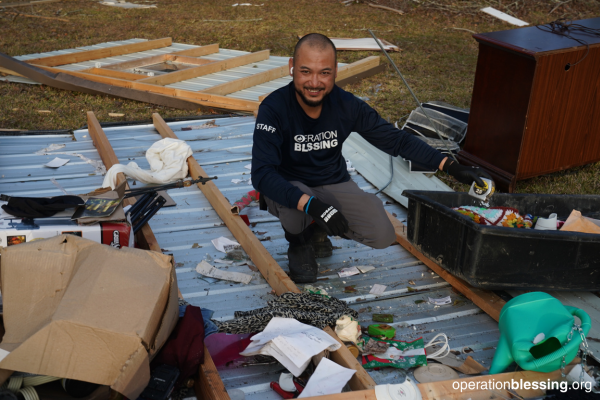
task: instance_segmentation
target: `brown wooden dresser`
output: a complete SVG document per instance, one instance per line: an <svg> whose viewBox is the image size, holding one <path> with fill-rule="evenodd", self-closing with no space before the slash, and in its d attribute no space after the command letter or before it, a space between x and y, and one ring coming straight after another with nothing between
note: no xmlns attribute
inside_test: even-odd
<svg viewBox="0 0 600 400"><path fill-rule="evenodd" d="M589 53L578 65L573 65L586 54L587 48L574 40L541 30L533 26L524 28L473 35L479 43L479 52L467 134L463 150L459 154L461 163L483 167L492 174L499 190L513 192L516 181L598 161L600 160L600 37L581 33L571 33L589 44ZM592 28L600 28L600 17L572 22Z"/></svg>

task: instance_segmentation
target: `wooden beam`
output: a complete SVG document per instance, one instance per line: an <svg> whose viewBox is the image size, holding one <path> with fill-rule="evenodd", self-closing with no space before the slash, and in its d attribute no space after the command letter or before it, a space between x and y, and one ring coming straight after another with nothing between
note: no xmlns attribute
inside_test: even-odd
<svg viewBox="0 0 600 400"><path fill-rule="evenodd" d="M210 181L204 185L198 184L199 188L222 220L260 271L263 276L278 295L288 292L299 293L301 292L295 284L281 268L239 215L231 214L231 205L214 183ZM332 353L332 359L337 363L347 368L351 368L357 371L349 383L350 387L354 390L360 390L375 387L375 382L346 347L342 344L340 349ZM158 113L152 115L155 128L163 137L178 138ZM192 155L187 160L190 173L193 179L208 176ZM342 343L332 329L328 327L324 331Z"/></svg>
<svg viewBox="0 0 600 400"><path fill-rule="evenodd" d="M198 57L219 52L219 43L213 43L215 44L206 45L195 48L174 52L169 54L194 57Z"/></svg>
<svg viewBox="0 0 600 400"><path fill-rule="evenodd" d="M199 375L194 385L202 384L203 399L210 400L228 400L230 399L210 354L205 345L205 359L199 370ZM88 130L95 146L107 170L114 165L119 163L118 159L112 147L93 112L87 112ZM136 236L138 243L148 249L162 253L160 246L153 233L149 224L145 224ZM119 184L126 180L125 176L122 172L117 175L117 180ZM135 198L129 198L123 201L124 205L135 204ZM0 370L0 378L2 375L2 370ZM179 295L182 299L181 291Z"/></svg>
<svg viewBox="0 0 600 400"><path fill-rule="evenodd" d="M388 212L388 217L394 226L396 238L399 244L406 249L441 277L449 283L456 289L472 301L492 318L499 322L500 311L506 302L493 292L486 290L475 288L465 281L459 278L454 276L424 255L409 242L406 236L406 226Z"/></svg>
<svg viewBox="0 0 600 400"><path fill-rule="evenodd" d="M386 69L386 64L380 64L380 65L365 71L344 79L336 81L336 85L341 88L349 84L355 83L361 81L361 80L372 76L382 72Z"/></svg>
<svg viewBox="0 0 600 400"><path fill-rule="evenodd" d="M55 73L62 73L86 79L91 81L103 83L121 87L176 97L188 101L193 102L202 106L233 110L247 111L251 112L258 109L259 103L255 101L246 100L217 95L189 91L144 83L140 81L131 81L86 73L83 72L69 71L48 67L40 67Z"/></svg>
<svg viewBox="0 0 600 400"><path fill-rule="evenodd" d="M44 57L35 59L25 60L29 64L41 65L50 67L87 61L126 54L144 51L158 48L171 46L172 42L171 38L164 38L155 40L109 47L99 49L82 51L60 55Z"/></svg>
<svg viewBox="0 0 600 400"><path fill-rule="evenodd" d="M239 91L277 79L281 78L289 74L289 67L285 65L280 67L279 67L237 79L217 85L201 91L202 93L206 93L224 95Z"/></svg>
<svg viewBox="0 0 600 400"><path fill-rule="evenodd" d="M146 75L139 74L122 71L119 71L101 68L92 68L84 71L90 74L103 76L133 81L145 78Z"/></svg>
<svg viewBox="0 0 600 400"><path fill-rule="evenodd" d="M147 65L157 64L165 61L166 55L162 53L161 55L157 55L139 58L137 59L103 65L101 67L102 69L117 70L125 70ZM79 72L86 72L90 70L82 70Z"/></svg>
<svg viewBox="0 0 600 400"><path fill-rule="evenodd" d="M3 73L10 75L24 77L24 76L13 71L2 67L0 67L0 72Z"/></svg>
<svg viewBox="0 0 600 400"><path fill-rule="evenodd" d="M350 64L339 67L337 73L336 82L343 80L378 66L380 63L380 56L370 56Z"/></svg>
<svg viewBox="0 0 600 400"><path fill-rule="evenodd" d="M417 384L423 400L472 400L509 399L516 397L507 390L494 388L491 390L483 389L483 382L490 386L492 380L509 385L514 381L517 382L542 383L562 381L560 370L549 373L544 373L529 371L519 371L500 374L469 377L459 379ZM375 390L369 390L357 391L321 396L310 397L306 399L323 400L378 400L375 394ZM544 396L545 392L539 389L526 389L520 388L512 390L523 398L532 398ZM464 390L460 389L462 382Z"/></svg>
<svg viewBox="0 0 600 400"><path fill-rule="evenodd" d="M145 79L140 82L158 85L166 85L187 80L232 68L268 59L270 55L270 50L266 50L230 58L197 67L170 73Z"/></svg>
<svg viewBox="0 0 600 400"><path fill-rule="evenodd" d="M373 69L380 65L380 58L377 56L371 56L355 62L338 68L336 82L346 80L354 76ZM271 93L268 93L260 96L259 97L258 101L261 102Z"/></svg>

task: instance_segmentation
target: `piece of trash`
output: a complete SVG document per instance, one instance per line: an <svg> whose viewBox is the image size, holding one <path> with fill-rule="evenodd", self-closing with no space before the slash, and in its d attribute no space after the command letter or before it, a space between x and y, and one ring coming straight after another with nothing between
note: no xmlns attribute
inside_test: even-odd
<svg viewBox="0 0 600 400"><path fill-rule="evenodd" d="M226 252L226 256L225 259L234 261L238 262L247 261L249 258L242 248L241 247L237 247L233 249Z"/></svg>
<svg viewBox="0 0 600 400"><path fill-rule="evenodd" d="M201 129L206 129L215 127L219 127L218 126L215 122L215 120L211 120L199 125L193 125L181 128L181 131L185 131Z"/></svg>
<svg viewBox="0 0 600 400"><path fill-rule="evenodd" d="M323 358L310 378L304 389L298 398L304 398L341 393L343 388L356 372L356 370L343 367L332 361L326 358Z"/></svg>
<svg viewBox="0 0 600 400"><path fill-rule="evenodd" d="M373 321L377 322L392 323L393 323L393 315L391 314L373 314L372 317Z"/></svg>
<svg viewBox="0 0 600 400"><path fill-rule="evenodd" d="M412 285L415 285L415 281L411 280L409 280L408 283Z"/></svg>
<svg viewBox="0 0 600 400"><path fill-rule="evenodd" d="M143 5L121 1L102 1L104 2L100 2L100 4L110 6L118 7L127 9L136 8L146 9L147 8L157 8L157 6L155 5Z"/></svg>
<svg viewBox="0 0 600 400"><path fill-rule="evenodd" d="M108 115L111 117L123 117L126 115L123 113L109 113Z"/></svg>
<svg viewBox="0 0 600 400"><path fill-rule="evenodd" d="M252 264L248 263L246 264L249 268L249 269L253 271L254 272L259 272L259 269L255 266Z"/></svg>
<svg viewBox="0 0 600 400"><path fill-rule="evenodd" d="M243 183L247 183L246 182L250 185L252 184L251 178L247 179L232 179L231 182L235 184Z"/></svg>
<svg viewBox="0 0 600 400"><path fill-rule="evenodd" d="M51 111L49 110L37 110L38 113L51 113Z"/></svg>
<svg viewBox="0 0 600 400"><path fill-rule="evenodd" d="M360 274L360 272L357 267L347 267L349 268L344 268L339 271L338 274L340 278L342 278L355 275Z"/></svg>
<svg viewBox="0 0 600 400"><path fill-rule="evenodd" d="M235 249L241 247L239 243L231 240L225 237L219 237L219 238L211 240L212 243L218 251L220 251L224 253L228 253L227 252Z"/></svg>
<svg viewBox="0 0 600 400"><path fill-rule="evenodd" d="M251 170L251 164L247 164L249 165L245 165L244 168L250 170Z"/></svg>
<svg viewBox="0 0 600 400"><path fill-rule="evenodd" d="M234 263L234 261L233 260L219 259L214 259L214 261L212 262L216 263L230 265Z"/></svg>
<svg viewBox="0 0 600 400"><path fill-rule="evenodd" d="M466 303L462 300L458 299L456 299L453 304L453 306L459 307L464 305Z"/></svg>
<svg viewBox="0 0 600 400"><path fill-rule="evenodd" d="M321 286L305 285L304 287L304 291L308 293L322 296L326 298L330 297L327 292L326 289Z"/></svg>
<svg viewBox="0 0 600 400"><path fill-rule="evenodd" d="M200 274L209 277L219 279L247 284L252 280L252 275L247 274L238 272L234 272L224 271L220 270L209 264L204 260L196 266L196 271Z"/></svg>
<svg viewBox="0 0 600 400"><path fill-rule="evenodd" d="M375 269L375 267L371 266L356 266L356 267L360 272L364 274L370 271Z"/></svg>
<svg viewBox="0 0 600 400"><path fill-rule="evenodd" d="M374 284L372 288L369 293L372 294L378 295L382 295L386 289L387 287L386 285Z"/></svg>
<svg viewBox="0 0 600 400"><path fill-rule="evenodd" d="M415 300L415 302L413 303L418 304L425 303L425 300Z"/></svg>
<svg viewBox="0 0 600 400"><path fill-rule="evenodd" d="M359 51L363 50L376 51L381 51L381 49L375 40L371 37L367 38L330 38L334 44L337 50L354 50ZM377 38L384 47L385 51L400 51L400 48L389 42L385 40Z"/></svg>
<svg viewBox="0 0 600 400"><path fill-rule="evenodd" d="M417 290L411 287L407 287L407 291L409 292L413 292L417 291Z"/></svg>
<svg viewBox="0 0 600 400"><path fill-rule="evenodd" d="M236 3L232 5L232 7L243 6L262 6L265 4L259 4L243 3Z"/></svg>
<svg viewBox="0 0 600 400"><path fill-rule="evenodd" d="M321 329L301 323L295 319L289 318L273 317L263 331L252 337L250 345L239 355L250 356L261 354L273 356L290 372L298 377L307 367L313 356L326 349L335 351L342 347L340 343Z"/></svg>
<svg viewBox="0 0 600 400"><path fill-rule="evenodd" d="M492 7L487 7L482 9L481 10L481 11L502 20L516 26L526 26L530 24L526 22L511 16Z"/></svg>
<svg viewBox="0 0 600 400"><path fill-rule="evenodd" d="M363 354L382 354L386 352L390 346L390 344L386 342L375 340L371 338L369 338L363 349Z"/></svg>
<svg viewBox="0 0 600 400"><path fill-rule="evenodd" d="M370 336L377 337L385 339L391 339L395 336L396 330L395 328L386 324L373 324L368 326L368 333Z"/></svg>
<svg viewBox="0 0 600 400"><path fill-rule="evenodd" d="M450 304L452 303L450 295L445 297L436 299L429 298L428 297L429 303L440 306L441 305L445 305Z"/></svg>
<svg viewBox="0 0 600 400"><path fill-rule="evenodd" d="M192 246L193 249L199 248L203 247L198 244L199 243L194 243Z"/></svg>
<svg viewBox="0 0 600 400"><path fill-rule="evenodd" d="M63 159L56 157L51 161L44 165L45 166L51 168L58 168L64 165L70 161L70 159Z"/></svg>
<svg viewBox="0 0 600 400"><path fill-rule="evenodd" d="M344 290L344 293L354 293L358 291L355 288L356 285L352 285L350 286L346 286Z"/></svg>

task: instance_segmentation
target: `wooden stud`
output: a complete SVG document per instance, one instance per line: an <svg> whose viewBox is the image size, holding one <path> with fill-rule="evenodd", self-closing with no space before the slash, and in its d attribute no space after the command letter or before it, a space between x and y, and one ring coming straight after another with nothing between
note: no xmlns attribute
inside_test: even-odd
<svg viewBox="0 0 600 400"><path fill-rule="evenodd" d="M145 75L121 71L117 71L108 69L98 68L93 68L84 71L90 74L103 76L133 81L141 79L145 77Z"/></svg>
<svg viewBox="0 0 600 400"><path fill-rule="evenodd" d="M174 52L169 54L175 55L179 55L193 57L198 57L219 52L219 43L213 43L215 44L206 45L190 49Z"/></svg>
<svg viewBox="0 0 600 400"><path fill-rule="evenodd" d="M246 252L263 276L278 295L288 292L300 293L299 289L277 263L259 240L239 216L231 213L231 205L211 180L204 185L198 183L198 186L219 216ZM332 359L337 363L347 368L351 368L357 371L348 384L354 390L360 390L375 387L375 382L346 347L342 344L340 349L332 353ZM176 139L178 138L158 113L152 115L155 128L162 136ZM194 180L207 175L192 155L187 159L190 174ZM328 327L324 330L341 343L334 331Z"/></svg>
<svg viewBox="0 0 600 400"><path fill-rule="evenodd" d="M237 79L217 85L201 91L202 93L206 93L224 95L239 91L277 79L287 76L289 73L287 64L283 66L279 67Z"/></svg>
<svg viewBox="0 0 600 400"><path fill-rule="evenodd" d="M68 74L96 82L104 83L117 86L176 97L188 101L196 103L202 106L225 109L246 111L251 112L259 108L259 102L234 98L223 96L183 90L143 83L139 81L131 81L86 73L82 72L70 71L47 67L40 67L51 72Z"/></svg>
<svg viewBox="0 0 600 400"><path fill-rule="evenodd" d="M125 71L123 70L131 69L142 66L156 64L166 61L166 57L165 53L160 55L155 55L121 62L102 65L101 68L104 69ZM81 72L87 72L92 69L78 71Z"/></svg>
<svg viewBox="0 0 600 400"><path fill-rule="evenodd" d="M496 321L499 321L500 311L506 302L493 292L486 290L475 288L465 281L459 278L454 276L424 255L409 242L406 236L406 226L388 212L388 217L394 226L396 238L399 244L406 249L436 273L464 295Z"/></svg>
<svg viewBox="0 0 600 400"><path fill-rule="evenodd" d="M0 67L0 72L3 73L10 75L24 77L24 76L13 71L2 67Z"/></svg>
<svg viewBox="0 0 600 400"><path fill-rule="evenodd" d="M270 54L270 50L265 50L257 52L235 57L220 61L215 62L197 67L148 78L147 78L140 82L158 85L166 85L187 80L206 75L248 64L265 60L269 58Z"/></svg>
<svg viewBox="0 0 600 400"><path fill-rule="evenodd" d="M377 56L371 56L366 58L344 66L338 68L336 82L348 79L356 75L372 69L377 67L380 63L380 58ZM271 93L268 93L263 95L259 96L258 101L261 102ZM287 71L287 65L286 68Z"/></svg>
<svg viewBox="0 0 600 400"><path fill-rule="evenodd" d="M230 399L210 354L205 345L205 357L204 362L200 367L198 379L196 379L195 385L202 385L202 399L211 400L228 400ZM109 169L111 166L119 163L118 159L112 147L93 112L87 112L88 130L95 146L106 168ZM162 253L162 250L151 229L149 224L145 224L135 237L140 245L154 251ZM126 180L125 175L120 172L117 176L118 185ZM128 198L123 201L123 205L135 204L135 198ZM0 370L0 380L2 377L2 370ZM181 291L178 296L182 299Z"/></svg>
<svg viewBox="0 0 600 400"><path fill-rule="evenodd" d="M87 61L109 57L149 50L158 48L171 46L172 42L171 38L164 38L162 39L153 40L142 42L122 45L78 52L27 60L24 60L30 64L48 66L50 67Z"/></svg>

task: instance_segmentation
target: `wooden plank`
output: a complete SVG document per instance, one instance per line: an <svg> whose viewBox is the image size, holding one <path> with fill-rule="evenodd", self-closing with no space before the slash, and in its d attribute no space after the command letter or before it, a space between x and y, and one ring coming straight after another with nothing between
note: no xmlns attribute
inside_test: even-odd
<svg viewBox="0 0 600 400"><path fill-rule="evenodd" d="M237 79L217 85L201 91L203 93L209 93L213 94L224 95L239 91L277 79L281 78L289 74L289 67L286 65L279 67Z"/></svg>
<svg viewBox="0 0 600 400"><path fill-rule="evenodd" d="M230 399L214 363L207 348L205 346L205 359L199 370L199 375L194 385L202 385L203 399L210 400L228 400ZM93 112L87 112L88 130L95 146L106 168L109 169L111 166L119 163L118 159L112 147ZM151 250L163 253L148 223L137 233L138 244ZM117 180L119 184L126 180L124 173L118 173ZM124 205L135 204L135 198L128 198L123 201ZM0 380L2 377L2 370L0 370ZM180 291L179 293L180 298L183 298Z"/></svg>
<svg viewBox="0 0 600 400"><path fill-rule="evenodd" d="M227 392L222 380L221 379L218 371L212 359L209 354L206 346L204 347L205 353L204 363L200 365L199 375L199 379L196 379L194 383L194 390L199 400L230 400L230 397Z"/></svg>
<svg viewBox="0 0 600 400"><path fill-rule="evenodd" d="M24 76L13 71L2 67L0 67L0 72L9 75L24 77Z"/></svg>
<svg viewBox="0 0 600 400"><path fill-rule="evenodd" d="M173 54L167 54L166 57L169 61L185 64L198 65L202 65L211 64L216 62L215 60L211 60L192 57L188 56Z"/></svg>
<svg viewBox="0 0 600 400"><path fill-rule="evenodd" d="M166 58L166 54L160 54L162 55L157 55L139 58L137 59L114 63L100 66L102 69L117 70L125 70L147 65L157 64L161 62L164 62ZM86 72L90 70L82 70L79 72Z"/></svg>
<svg viewBox="0 0 600 400"><path fill-rule="evenodd" d="M346 79L350 77L366 71L372 68L377 67L380 63L380 56L371 56L355 62L338 68L336 82L342 80Z"/></svg>
<svg viewBox="0 0 600 400"><path fill-rule="evenodd" d="M380 58L377 56L371 56L355 62L338 68L336 82L346 80L354 76L365 72L375 68L380 65ZM260 96L259 97L258 101L261 102L271 93L268 93Z"/></svg>
<svg viewBox="0 0 600 400"><path fill-rule="evenodd" d="M246 252L263 276L278 295L288 292L301 293L295 284L281 268L239 215L231 214L231 206L229 202L212 181L204 185L198 183L198 186L219 216ZM354 368L357 372L349 382L350 387L354 390L360 390L374 387L375 383L344 344L340 349L332 353L332 357L335 362L347 368ZM178 138L157 112L156 112L153 116L153 124L162 137ZM194 157L190 155L188 162L190 174L194 179L207 176ZM339 341L338 337L331 328L325 328L326 332Z"/></svg>
<svg viewBox="0 0 600 400"><path fill-rule="evenodd" d="M336 85L341 88L347 85L358 82L363 79L367 78L382 72L386 69L386 64L381 64L365 71L344 79L336 81Z"/></svg>
<svg viewBox="0 0 600 400"><path fill-rule="evenodd" d="M145 75L139 74L122 71L119 71L101 68L92 68L87 70L85 69L86 73L103 76L133 81L141 79L147 76Z"/></svg>
<svg viewBox="0 0 600 400"><path fill-rule="evenodd" d="M506 302L493 292L486 290L475 288L465 281L459 278L454 276L424 255L409 242L406 236L406 226L388 212L388 217L394 226L396 238L399 244L406 249L441 277L449 283L456 289L468 298L490 316L497 321L499 320L500 311Z"/></svg>
<svg viewBox="0 0 600 400"><path fill-rule="evenodd" d="M108 77L81 72L69 71L48 67L40 67L55 73L62 73L93 81L112 85L132 89L171 96L207 107L235 110L247 111L251 112L258 109L259 102L233 98L217 95L189 91L144 83L140 81L131 81L115 78Z"/></svg>
<svg viewBox="0 0 600 400"><path fill-rule="evenodd" d="M78 52L60 55L46 57L28 60L25 61L30 64L41 65L50 67L87 61L126 54L144 51L159 48L171 46L172 42L171 38L165 38L161 39L153 40L131 44L127 44L116 46Z"/></svg>
<svg viewBox="0 0 600 400"><path fill-rule="evenodd" d="M194 57L198 57L219 52L219 43L213 43L215 44L206 45L195 48L174 52L169 54Z"/></svg>
<svg viewBox="0 0 600 400"><path fill-rule="evenodd" d="M423 400L472 400L509 399L516 397L503 388L486 389L491 381L509 385L514 382L544 383L562 381L560 370L549 373L544 373L529 371L519 371L500 374L476 376L459 379L417 384ZM341 393L337 394L311 397L306 399L323 400L378 400L373 389L367 390ZM523 398L532 398L544 396L545 392L539 389L528 389L520 388L513 391ZM484 389L483 383L487 384ZM460 390L462 384L464 389Z"/></svg>
<svg viewBox="0 0 600 400"><path fill-rule="evenodd" d="M155 77L148 78L141 81L141 82L158 85L166 85L198 77L252 63L268 59L270 55L270 50L265 50L257 52L235 57L201 66L171 73Z"/></svg>

